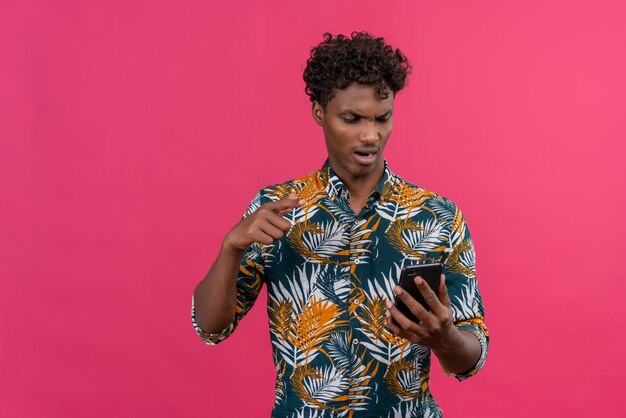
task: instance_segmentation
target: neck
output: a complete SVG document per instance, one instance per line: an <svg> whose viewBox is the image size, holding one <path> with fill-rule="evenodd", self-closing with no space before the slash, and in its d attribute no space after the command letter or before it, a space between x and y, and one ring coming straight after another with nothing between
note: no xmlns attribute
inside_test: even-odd
<svg viewBox="0 0 626 418"><path fill-rule="evenodd" d="M357 199L369 196L377 187L384 173L384 161L377 167L373 171L361 176L352 176L351 174L344 170L336 164L333 164L333 161L329 161L330 165L333 170L341 180L349 192L351 197Z"/></svg>

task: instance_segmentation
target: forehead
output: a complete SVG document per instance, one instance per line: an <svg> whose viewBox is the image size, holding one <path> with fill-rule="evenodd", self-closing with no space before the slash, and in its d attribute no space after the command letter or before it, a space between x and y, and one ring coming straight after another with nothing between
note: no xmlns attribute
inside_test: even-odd
<svg viewBox="0 0 626 418"><path fill-rule="evenodd" d="M366 116L373 115L373 116L384 113L393 109L393 103L394 97L393 92L389 91L388 97L383 99L378 95L376 87L353 82L346 88L342 90L337 90L334 96L327 104L327 109L332 112L342 112L350 110Z"/></svg>

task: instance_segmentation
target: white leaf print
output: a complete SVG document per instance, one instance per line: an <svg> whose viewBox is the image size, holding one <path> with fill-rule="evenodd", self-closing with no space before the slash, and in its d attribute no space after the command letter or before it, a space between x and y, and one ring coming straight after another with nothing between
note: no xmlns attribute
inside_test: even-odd
<svg viewBox="0 0 626 418"><path fill-rule="evenodd" d="M303 406L303 407L295 412L291 416L291 418L324 418L325 413L323 412L325 411L319 411L307 406Z"/></svg>
<svg viewBox="0 0 626 418"><path fill-rule="evenodd" d="M319 401L328 402L339 396L348 389L348 380L343 372L333 367L330 366L319 369L321 376L320 378L310 377L304 377L303 384L306 390L311 396L313 398Z"/></svg>
<svg viewBox="0 0 626 418"><path fill-rule="evenodd" d="M393 292L393 288L399 281L399 279L403 265L403 263L398 263L394 262L390 268L388 276L381 272L382 280L371 279L367 281L366 292L367 297L372 300L376 297L381 297L387 300L395 300L395 295ZM384 285L384 288L380 285Z"/></svg>
<svg viewBox="0 0 626 418"><path fill-rule="evenodd" d="M329 258L344 248L348 244L349 238L344 225L338 222L329 221L319 224L322 232L321 233L309 232L305 232L302 237L302 241L309 250L324 258ZM316 262L316 260L309 260L312 262Z"/></svg>
<svg viewBox="0 0 626 418"><path fill-rule="evenodd" d="M350 290L350 281L348 273L342 271L336 266L323 266L320 271L316 276L315 287L316 285L316 293L320 298L329 300L335 304L339 305L347 301Z"/></svg>
<svg viewBox="0 0 626 418"><path fill-rule="evenodd" d="M469 280L468 282L460 285L460 290L459 294L452 295L452 303L451 307L453 315L454 321L469 319L475 317L479 311L477 306L473 303L476 299L477 288L475 280Z"/></svg>
<svg viewBox="0 0 626 418"><path fill-rule="evenodd" d="M387 201L383 204L379 204L375 205L375 209L378 214L382 217L392 222L400 218L404 218L408 216L408 212L406 208L394 201Z"/></svg>
<svg viewBox="0 0 626 418"><path fill-rule="evenodd" d="M460 264L466 268L475 272L475 252L473 251L465 251L460 254L459 259ZM471 278L475 278L475 274L469 277Z"/></svg>
<svg viewBox="0 0 626 418"><path fill-rule="evenodd" d="M430 201L429 205L437 214L439 220L445 222L449 222L453 220L457 209L455 204L450 200L440 196L433 196Z"/></svg>
<svg viewBox="0 0 626 418"><path fill-rule="evenodd" d="M308 361L312 361L320 352L315 348L310 351L308 355L308 360L305 352L297 349L296 347L286 341L275 339L277 340L272 340L272 344L282 353L284 359L287 363L293 367L304 364Z"/></svg>
<svg viewBox="0 0 626 418"><path fill-rule="evenodd" d="M320 266L308 263L295 269L292 276L285 279L286 287L283 281L279 281L278 285L275 289L276 296L270 294L270 297L276 302L283 300L292 300L295 313L301 313L303 308L310 300L313 295L314 286L320 271Z"/></svg>
<svg viewBox="0 0 626 418"><path fill-rule="evenodd" d="M244 214L244 217L248 216L257 210L260 206L260 192L254 196L249 206L246 210Z"/></svg>
<svg viewBox="0 0 626 418"><path fill-rule="evenodd" d="M352 358L350 343L348 339L348 334L345 332L333 332L331 335L331 339L325 344L328 352L333 359L334 364L340 368L349 369L351 362L351 356Z"/></svg>
<svg viewBox="0 0 626 418"><path fill-rule="evenodd" d="M424 255L442 245L442 241L444 242L447 237L443 237L444 225L438 222L434 219L429 219L424 224L420 223L421 229L405 229L402 233L402 238L407 245L409 247L416 252ZM408 256L408 258L413 258L412 256Z"/></svg>
<svg viewBox="0 0 626 418"><path fill-rule="evenodd" d="M284 216L292 225L314 218L312 217L318 212L319 208L318 206L314 206L310 207L306 211L306 206L301 206L303 207L293 209L293 210Z"/></svg>
<svg viewBox="0 0 626 418"><path fill-rule="evenodd" d="M369 349L372 356L381 363L389 365L391 362L397 361L403 357L403 350L399 347L381 340L370 340L373 342L361 341L361 344ZM365 333L366 330L362 328L359 328L360 331Z"/></svg>

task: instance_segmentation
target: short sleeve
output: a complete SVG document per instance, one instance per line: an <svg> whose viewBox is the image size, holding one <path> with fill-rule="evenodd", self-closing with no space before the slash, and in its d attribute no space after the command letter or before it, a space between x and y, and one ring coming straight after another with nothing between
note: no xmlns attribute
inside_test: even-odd
<svg viewBox="0 0 626 418"><path fill-rule="evenodd" d="M247 314L254 304L260 292L265 281L264 268L261 243L254 243L244 251L241 261L237 278L237 299L236 314L234 319L231 324L222 331L218 333L208 333L201 329L196 321L194 301L192 295L191 314L192 324L196 332L207 345L214 345L222 341L232 334L237 327L242 318ZM260 191L254 198L244 214L243 218L247 217L259 208L261 196Z"/></svg>
<svg viewBox="0 0 626 418"><path fill-rule="evenodd" d="M451 222L449 246L443 263L447 289L450 298L455 327L461 330L467 331L475 335L481 345L481 353L478 361L470 371L461 374L451 373L444 369L447 374L455 377L461 381L477 373L484 366L489 346L489 334L484 321L484 308L477 281L475 263L475 251L466 221L461 211L457 209Z"/></svg>

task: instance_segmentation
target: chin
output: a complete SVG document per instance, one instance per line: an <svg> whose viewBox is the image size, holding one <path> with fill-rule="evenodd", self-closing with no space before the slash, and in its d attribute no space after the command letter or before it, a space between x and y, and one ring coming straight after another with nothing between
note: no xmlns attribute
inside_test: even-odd
<svg viewBox="0 0 626 418"><path fill-rule="evenodd" d="M357 162L353 162L350 166L351 170L351 174L356 177L366 175L373 172L377 171L383 164L382 160L378 159L370 164L365 165Z"/></svg>

